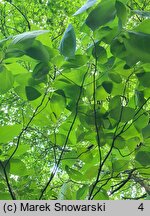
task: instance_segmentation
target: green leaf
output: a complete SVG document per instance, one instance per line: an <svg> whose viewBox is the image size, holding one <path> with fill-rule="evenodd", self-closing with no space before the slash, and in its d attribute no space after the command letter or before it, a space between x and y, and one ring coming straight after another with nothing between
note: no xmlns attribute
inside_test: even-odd
<svg viewBox="0 0 150 216"><path fill-rule="evenodd" d="M82 174L78 171L74 169L73 169L66 165L65 168L66 171L70 178L71 179L76 181L80 181L78 182L83 181L84 181L84 177L83 174Z"/></svg>
<svg viewBox="0 0 150 216"><path fill-rule="evenodd" d="M105 49L103 48L105 47L99 46L97 43L93 48L92 53L93 57L99 61L101 63L106 63L107 61L107 53Z"/></svg>
<svg viewBox="0 0 150 216"><path fill-rule="evenodd" d="M87 169L84 175L85 175L85 176L88 180L92 180L94 177L95 179L95 175L96 176L98 172L99 166L95 165L97 166L92 166Z"/></svg>
<svg viewBox="0 0 150 216"><path fill-rule="evenodd" d="M122 80L121 76L117 73L110 72L112 73L108 73L109 78L114 82L117 83L121 83L122 81Z"/></svg>
<svg viewBox="0 0 150 216"><path fill-rule="evenodd" d="M110 21L112 21L115 17L116 13L115 6L115 2L114 0L110 0L104 1L104 0L99 4L98 5L92 12L91 10L91 12L87 18L85 22L89 28L90 27L93 31L95 30L99 27L103 25L104 25Z"/></svg>
<svg viewBox="0 0 150 216"><path fill-rule="evenodd" d="M118 160L114 161L112 165L114 173L115 172L119 172L127 169L128 167L129 161L125 160Z"/></svg>
<svg viewBox="0 0 150 216"><path fill-rule="evenodd" d="M97 1L98 0L87 0L87 2L79 9L74 13L74 16L78 15L82 13L88 9L89 8L93 6Z"/></svg>
<svg viewBox="0 0 150 216"><path fill-rule="evenodd" d="M20 125L15 124L17 125L12 125L0 126L0 143L6 143L10 141L20 133L21 131L22 126Z"/></svg>
<svg viewBox="0 0 150 216"><path fill-rule="evenodd" d="M3 160L2 162L1 160L0 167L0 175L4 175L5 176L3 167L4 168L5 166L5 170L8 174L10 170L10 162L7 161L9 160Z"/></svg>
<svg viewBox="0 0 150 216"><path fill-rule="evenodd" d="M59 81L59 78L55 84L55 88L63 89L64 92L66 97L67 98L69 99L69 103L68 104L67 109L72 110L76 109L75 108L76 101L78 97L80 90L80 86L74 84L69 82L68 79L60 79ZM75 93L76 91L76 95Z"/></svg>
<svg viewBox="0 0 150 216"><path fill-rule="evenodd" d="M14 79L14 78L11 72L7 70L4 66L0 66L0 94L3 94L7 92L13 87Z"/></svg>
<svg viewBox="0 0 150 216"><path fill-rule="evenodd" d="M20 144L14 156L15 158L23 155L24 153L25 155L30 148L29 145L22 144L21 146ZM14 151L16 147L14 146L7 151L7 155L9 155L10 156Z"/></svg>
<svg viewBox="0 0 150 216"><path fill-rule="evenodd" d="M111 110L117 107L121 107L121 97L118 95L110 99L109 106L110 111Z"/></svg>
<svg viewBox="0 0 150 216"><path fill-rule="evenodd" d="M70 182L66 183L65 182L62 186L58 195L58 199L61 200L71 200L72 198L72 192L71 187L72 189L72 183Z"/></svg>
<svg viewBox="0 0 150 216"><path fill-rule="evenodd" d="M64 61L64 57L63 56L59 54L60 55L56 55L56 56L52 58L51 62L57 66L59 68L63 65Z"/></svg>
<svg viewBox="0 0 150 216"><path fill-rule="evenodd" d="M121 41L117 38L115 38L112 42L110 48L111 49L111 53L116 57L123 59L125 59L125 58L127 55L127 51L125 47L125 46L122 41Z"/></svg>
<svg viewBox="0 0 150 216"><path fill-rule="evenodd" d="M109 92L108 94L105 89L103 88L105 87L99 86L98 86L96 90L96 97L97 101L100 100L104 100L109 96Z"/></svg>
<svg viewBox="0 0 150 216"><path fill-rule="evenodd" d="M44 47L40 41L34 41L34 42L31 47L30 47L25 51L26 55L30 56L31 58L45 62L48 62L49 60L49 53L45 46Z"/></svg>
<svg viewBox="0 0 150 216"><path fill-rule="evenodd" d="M135 127L133 126L135 125L131 125L130 129L126 130L122 135L122 136L125 140L129 139L127 140L131 139L129 138L134 139L135 138L137 144L138 142L137 141L139 138L139 142L140 141L139 137L140 139L141 137L139 133Z"/></svg>
<svg viewBox="0 0 150 216"><path fill-rule="evenodd" d="M148 124L144 129L143 127L142 134L145 139L150 137L150 124Z"/></svg>
<svg viewBox="0 0 150 216"><path fill-rule="evenodd" d="M10 173L16 175L21 176L25 176L26 174L26 166L25 165L21 160L17 159L12 159L10 162Z"/></svg>
<svg viewBox="0 0 150 216"><path fill-rule="evenodd" d="M62 71L62 75L66 77L64 78L67 78L71 81L80 86L82 82L83 78L85 74L85 70L88 68L83 67L82 68L68 69Z"/></svg>
<svg viewBox="0 0 150 216"><path fill-rule="evenodd" d="M145 166L149 166L150 164L150 152L146 151L139 151L136 155L135 160L139 162L141 165Z"/></svg>
<svg viewBox="0 0 150 216"><path fill-rule="evenodd" d="M124 4L120 1L117 0L115 6L117 11L117 15L119 19L120 21L121 19L121 23L124 25L126 23L127 17L127 10L125 4Z"/></svg>
<svg viewBox="0 0 150 216"><path fill-rule="evenodd" d="M150 62L150 34L143 33L141 32L137 32L129 31L128 34L128 38L125 37L124 39L124 43L127 51L128 51L130 55L134 55L134 58L136 58L136 62L140 61L145 62Z"/></svg>
<svg viewBox="0 0 150 216"><path fill-rule="evenodd" d="M80 188L79 188L76 194L76 199L79 200L83 200L85 197L88 191L89 187L88 185L84 185Z"/></svg>
<svg viewBox="0 0 150 216"><path fill-rule="evenodd" d="M58 146L62 146L63 148L65 141L66 143L66 136L64 134L59 133L51 135L51 141L55 146L55 142Z"/></svg>
<svg viewBox="0 0 150 216"><path fill-rule="evenodd" d="M24 100L28 99L26 97L26 95L25 86L23 85L19 85L15 88L14 89L14 90L18 96Z"/></svg>
<svg viewBox="0 0 150 216"><path fill-rule="evenodd" d="M76 38L74 30L72 25L70 24L66 30L60 44L59 50L60 48L60 53L66 57L73 57L75 55L76 47Z"/></svg>
<svg viewBox="0 0 150 216"><path fill-rule="evenodd" d="M150 27L149 29L150 23L150 19L146 19L142 21L142 23L141 21L139 25L134 28L134 31L141 32L145 33L150 34Z"/></svg>
<svg viewBox="0 0 150 216"><path fill-rule="evenodd" d="M126 145L130 152L134 151L137 146L137 144L141 143L140 142L140 138L137 136L136 136L136 132L135 134L133 130L132 129L130 133L133 133L132 138L129 138L128 140L128 136L124 136L124 139L126 139ZM140 134L138 133L137 133L138 136Z"/></svg>
<svg viewBox="0 0 150 216"><path fill-rule="evenodd" d="M77 68L82 66L86 64L88 60L88 57L86 55L82 55L78 54L79 55L75 55L74 58L71 58L67 59L67 63L63 64L62 67L63 68Z"/></svg>
<svg viewBox="0 0 150 216"><path fill-rule="evenodd" d="M104 81L102 84L103 87L108 94L111 94L113 86L113 83L109 81Z"/></svg>
<svg viewBox="0 0 150 216"><path fill-rule="evenodd" d="M0 191L0 200L11 200L12 198L10 194L11 193Z"/></svg>
<svg viewBox="0 0 150 216"><path fill-rule="evenodd" d="M48 33L50 31L46 30L37 30L35 31L25 32L21 34L17 35L13 37L12 44L16 44L30 39L33 39L42 34Z"/></svg>
<svg viewBox="0 0 150 216"><path fill-rule="evenodd" d="M46 76L48 73L50 69L49 65L46 64L42 62L41 62L37 64L34 68L32 75L33 78L39 80L43 80Z"/></svg>
<svg viewBox="0 0 150 216"><path fill-rule="evenodd" d="M27 73L25 74L29 73L27 69L28 68L26 68L20 64L18 63L20 62L12 62L14 63L6 64L5 66L8 70L12 72L13 76L14 74L16 79L16 75L20 74L24 74Z"/></svg>
<svg viewBox="0 0 150 216"><path fill-rule="evenodd" d="M100 192L95 195L97 196L94 196L94 200L109 200L109 197L106 190L102 189L100 190L102 191L98 191Z"/></svg>
<svg viewBox="0 0 150 216"><path fill-rule="evenodd" d="M127 122L131 120L134 116L135 114L135 110L133 108L129 107L124 107L123 110L121 120L123 122Z"/></svg>
<svg viewBox="0 0 150 216"><path fill-rule="evenodd" d="M15 77L15 81L23 87L23 86L28 85L29 80L32 76L31 77L31 73L27 72L28 73L18 73Z"/></svg>
<svg viewBox="0 0 150 216"><path fill-rule="evenodd" d="M53 94L50 100L50 106L52 111L56 118L57 119L59 118L61 114L64 110L66 106L66 101L65 92L64 94L63 90L56 90Z"/></svg>
<svg viewBox="0 0 150 216"><path fill-rule="evenodd" d="M123 110L121 107L117 107L113 109L110 111L110 116L117 121L126 122L130 121L134 116L135 112L135 110L133 108L129 107L123 107Z"/></svg>
<svg viewBox="0 0 150 216"><path fill-rule="evenodd" d="M147 73L141 72L143 73L138 73L137 76L139 81L142 86L147 87L149 88L150 86L150 72L145 72Z"/></svg>
<svg viewBox="0 0 150 216"><path fill-rule="evenodd" d="M34 100L40 97L41 95L41 93L33 87L31 86L26 86L25 88L27 99L30 101Z"/></svg>
<svg viewBox="0 0 150 216"><path fill-rule="evenodd" d="M118 136L115 140L114 146L119 149L123 149L126 145L126 140L123 138L119 136L119 138Z"/></svg>
<svg viewBox="0 0 150 216"><path fill-rule="evenodd" d="M136 121L134 123L135 128L136 128L140 131L142 131L140 130L144 128L148 125L149 119L149 118L148 114L144 114L143 112L143 115L136 116L138 117ZM143 129L143 133L145 137L146 133L147 128L145 131ZM150 131L150 128L149 129Z"/></svg>
<svg viewBox="0 0 150 216"><path fill-rule="evenodd" d="M136 106L141 107L142 107L146 100L145 100L144 96L144 92L142 91L135 90L135 102Z"/></svg>
<svg viewBox="0 0 150 216"><path fill-rule="evenodd" d="M147 195L145 199L146 200L150 200L150 195Z"/></svg>
<svg viewBox="0 0 150 216"><path fill-rule="evenodd" d="M150 139L150 117L149 113L150 99L150 32L149 5L144 9L143 5L146 0L84 0L66 1L39 0L30 2L26 1L13 1L24 12L31 25L31 29L50 29L50 33L42 31L27 32L14 36L14 32L24 32L29 26L24 17L9 4L1 4L5 6L6 21L2 15L3 26L0 36L0 199L11 199L6 182L6 173L17 199L38 199L40 194L42 199L81 200L87 200L91 191L95 200L119 199L121 196L140 197L143 191L130 180L124 187L119 189L117 193L111 194L112 186L119 187L128 176L127 170L137 168L138 177L147 181L150 171L149 165ZM96 179L100 167L100 157L97 146L98 142L98 134L100 140L103 168L98 183ZM52 171L53 182L43 195L41 189L51 174ZM53 169L58 161L62 155L57 175L53 176ZM140 9L135 5L135 1L146 11L131 12ZM92 82L96 63L96 83ZM18 146L16 146L18 138L20 133L21 139ZM72 14L78 15L77 19L72 20ZM1 79L5 72L7 79ZM48 91L44 97L45 87ZM33 112L39 108L35 116ZM25 7L31 10L24 11ZM14 127L19 123L18 129ZM70 26L69 21L74 21ZM92 92L95 84L95 92ZM95 130L95 122L98 131ZM1 39L5 36L9 38ZM13 157L8 160L13 153ZM132 189L134 186L134 194Z"/></svg>
<svg viewBox="0 0 150 216"><path fill-rule="evenodd" d="M23 50L18 49L20 48L14 47L8 47L5 53L5 57L6 59L9 58L14 58L23 56L25 53L25 51Z"/></svg>

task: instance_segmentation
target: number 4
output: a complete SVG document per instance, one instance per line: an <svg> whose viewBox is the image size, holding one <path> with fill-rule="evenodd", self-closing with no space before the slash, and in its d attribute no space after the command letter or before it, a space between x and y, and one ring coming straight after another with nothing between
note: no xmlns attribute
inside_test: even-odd
<svg viewBox="0 0 150 216"><path fill-rule="evenodd" d="M138 208L139 210L143 211L144 209L143 203L141 203Z"/></svg>

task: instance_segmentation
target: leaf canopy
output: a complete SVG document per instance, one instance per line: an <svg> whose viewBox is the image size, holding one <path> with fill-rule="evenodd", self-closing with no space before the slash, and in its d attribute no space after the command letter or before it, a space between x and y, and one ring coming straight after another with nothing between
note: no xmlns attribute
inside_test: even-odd
<svg viewBox="0 0 150 216"><path fill-rule="evenodd" d="M47 1L5 1L1 0L0 5L1 18L0 23L0 150L0 199L25 200L55 200L59 199L66 200L88 200L149 199L150 157L150 22L149 15L150 7L148 1L114 0L89 0L85 2L79 0L71 1L67 0Z"/></svg>

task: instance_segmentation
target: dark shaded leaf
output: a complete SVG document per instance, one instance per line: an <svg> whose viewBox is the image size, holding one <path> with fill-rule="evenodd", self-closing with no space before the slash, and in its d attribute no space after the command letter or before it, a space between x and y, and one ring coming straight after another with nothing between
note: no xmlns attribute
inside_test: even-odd
<svg viewBox="0 0 150 216"><path fill-rule="evenodd" d="M146 151L139 151L136 155L135 160L137 161L144 166L149 166L150 164L150 152Z"/></svg>
<svg viewBox="0 0 150 216"><path fill-rule="evenodd" d="M150 72L141 72L143 73L138 73L137 76L141 85L145 87L148 87L149 89L150 85Z"/></svg>
<svg viewBox="0 0 150 216"><path fill-rule="evenodd" d="M126 122L130 121L134 116L135 112L136 111L132 108L128 107L123 107L123 110L121 107L117 107L113 109L110 111L110 116L117 121Z"/></svg>
<svg viewBox="0 0 150 216"><path fill-rule="evenodd" d="M34 69L32 74L33 78L37 79L38 80L43 80L48 73L50 69L50 67L46 64L42 62L41 62L37 64Z"/></svg>
<svg viewBox="0 0 150 216"><path fill-rule="evenodd" d="M136 32L130 31L129 30L128 35L129 38L124 37L124 42L126 49L129 53L131 55L133 55L136 60L136 62L141 61L146 62L150 62L150 34L143 33L141 32Z"/></svg>
<svg viewBox="0 0 150 216"><path fill-rule="evenodd" d="M31 47L25 50L27 51L25 51L26 55L27 55L33 58L44 62L48 62L49 60L49 53L45 46L43 46L41 42L37 41L35 41Z"/></svg>
<svg viewBox="0 0 150 216"><path fill-rule="evenodd" d="M117 137L115 141L114 146L119 149L122 149L126 147L126 140L120 136L118 137Z"/></svg>
<svg viewBox="0 0 150 216"><path fill-rule="evenodd" d="M118 95L110 99L109 106L110 111L111 110L117 107L121 107L121 97Z"/></svg>
<svg viewBox="0 0 150 216"><path fill-rule="evenodd" d="M127 10L125 4L124 4L120 1L117 0L115 6L117 11L117 15L119 19L123 25L126 23L127 17Z"/></svg>
<svg viewBox="0 0 150 216"><path fill-rule="evenodd" d="M114 82L117 83L121 83L122 81L122 80L121 76L117 73L114 73L112 72L108 74L109 78Z"/></svg>
<svg viewBox="0 0 150 216"><path fill-rule="evenodd" d="M109 0L105 1L103 0L89 15L85 22L88 26L89 27L94 31L95 30L99 27L106 24L107 23L115 18L116 12L115 8L115 4L114 0Z"/></svg>
<svg viewBox="0 0 150 216"><path fill-rule="evenodd" d="M9 58L21 57L22 56L25 54L25 51L21 50L20 49L16 47L15 49L15 47L13 48L11 47L7 49L5 53L5 57L6 59Z"/></svg>
<svg viewBox="0 0 150 216"><path fill-rule="evenodd" d="M74 30L72 25L70 24L66 30L60 44L59 50L60 48L60 53L66 57L73 57L75 55L76 45L76 38Z"/></svg>
<svg viewBox="0 0 150 216"><path fill-rule="evenodd" d="M41 93L33 87L31 86L26 86L25 88L27 99L30 101L34 100L41 96Z"/></svg>
<svg viewBox="0 0 150 216"><path fill-rule="evenodd" d="M104 64L107 60L107 55L106 51L104 47L100 46L97 44L96 44L93 49L92 52L93 57L97 59L98 59L99 62L103 63L104 60Z"/></svg>
<svg viewBox="0 0 150 216"><path fill-rule="evenodd" d="M129 164L129 161L127 160L115 160L117 161L113 162L112 167L113 165L113 171L115 172L119 172L127 169Z"/></svg>
<svg viewBox="0 0 150 216"><path fill-rule="evenodd" d="M135 90L135 102L136 106L141 107L142 107L145 102L144 93L145 92L141 91Z"/></svg>
<svg viewBox="0 0 150 216"><path fill-rule="evenodd" d="M112 82L108 81L104 81L102 84L102 85L106 92L110 94L112 92L113 84Z"/></svg>
<svg viewBox="0 0 150 216"><path fill-rule="evenodd" d="M149 138L150 136L150 124L148 124L144 129L143 127L142 133L144 138Z"/></svg>

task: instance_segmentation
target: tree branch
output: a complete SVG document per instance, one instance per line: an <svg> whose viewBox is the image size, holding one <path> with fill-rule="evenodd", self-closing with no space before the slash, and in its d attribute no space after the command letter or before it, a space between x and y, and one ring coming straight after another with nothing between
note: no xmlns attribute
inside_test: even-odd
<svg viewBox="0 0 150 216"><path fill-rule="evenodd" d="M60 154L59 158L57 162L54 166L53 171L52 171L49 179L44 188L43 188L39 198L39 200L41 200L43 196L49 185L53 179L57 172L59 166L61 162L62 158L63 155L69 139L70 134L72 130L76 120L78 112L78 108L79 102L81 98L83 87L84 82L87 74L89 70L90 66L88 66L88 68L84 76L81 84L80 89L79 95L75 106L75 114L73 120L71 124L68 132L66 138L63 148Z"/></svg>
<svg viewBox="0 0 150 216"><path fill-rule="evenodd" d="M26 16L19 8L20 7L18 7L14 4L11 2L8 3L11 5L23 16L27 23L28 28L29 32L31 30L31 26L29 21L28 20Z"/></svg>

